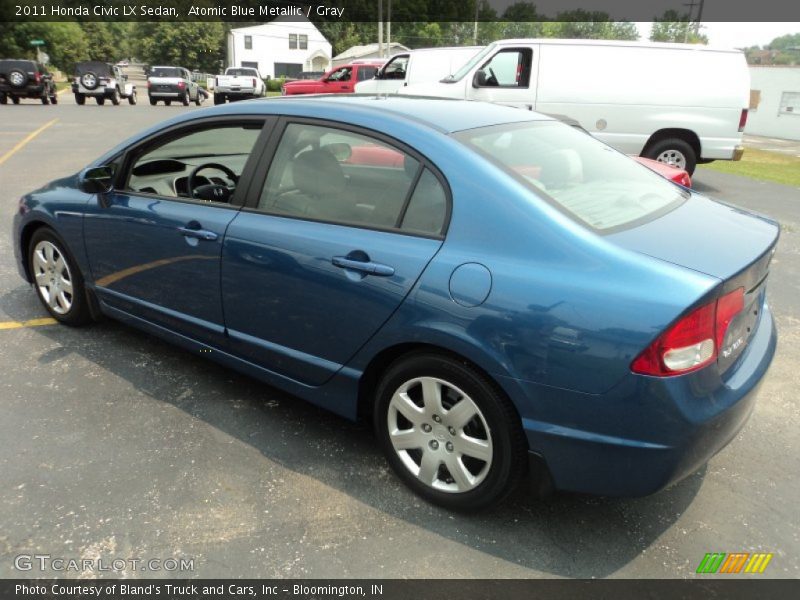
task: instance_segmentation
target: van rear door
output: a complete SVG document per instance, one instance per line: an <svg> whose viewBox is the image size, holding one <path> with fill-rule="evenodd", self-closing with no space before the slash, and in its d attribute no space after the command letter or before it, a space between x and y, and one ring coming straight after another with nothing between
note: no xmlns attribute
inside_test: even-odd
<svg viewBox="0 0 800 600"><path fill-rule="evenodd" d="M496 103L534 111L536 103L539 46L532 44L522 44L520 45L498 46L497 50L474 71L471 81L466 82L466 97L469 99Z"/></svg>

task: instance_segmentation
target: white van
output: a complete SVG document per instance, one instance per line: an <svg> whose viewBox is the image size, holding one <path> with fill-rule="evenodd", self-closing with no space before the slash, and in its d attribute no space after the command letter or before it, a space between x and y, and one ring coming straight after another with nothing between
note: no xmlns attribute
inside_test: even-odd
<svg viewBox="0 0 800 600"><path fill-rule="evenodd" d="M719 159L740 160L743 151L741 143L749 102L749 73L743 52L697 45L585 40L521 39L497 41L491 44L442 82L409 85L398 91L403 94L472 99L510 105L544 113L564 115L578 121L583 128L620 151L667 162L693 173L696 163Z"/></svg>
<svg viewBox="0 0 800 600"><path fill-rule="evenodd" d="M378 72L374 78L356 84L355 93L365 93L390 94L397 93L400 88L410 85L437 81L453 73L467 61L479 52L484 47L478 46L468 47L447 47L415 50L394 55Z"/></svg>

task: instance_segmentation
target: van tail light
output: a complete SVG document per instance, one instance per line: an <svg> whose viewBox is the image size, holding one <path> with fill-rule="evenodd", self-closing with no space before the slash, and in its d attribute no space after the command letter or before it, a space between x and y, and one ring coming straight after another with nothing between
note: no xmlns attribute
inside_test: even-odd
<svg viewBox="0 0 800 600"><path fill-rule="evenodd" d="M177 83L177 87L180 89L184 89L186 86L185 82L181 81Z"/></svg>
<svg viewBox="0 0 800 600"><path fill-rule="evenodd" d="M748 109L742 109L739 122L738 130L739 132L743 132L745 128L747 120L748 114Z"/></svg>
<svg viewBox="0 0 800 600"><path fill-rule="evenodd" d="M252 85L254 89L256 86L256 80L254 77L252 80Z"/></svg>
<svg viewBox="0 0 800 600"><path fill-rule="evenodd" d="M678 375L694 371L706 366L716 359L731 321L744 309L744 288L739 288L714 301L698 308L680 319L651 343L631 364L631 370L636 373L660 377Z"/></svg>

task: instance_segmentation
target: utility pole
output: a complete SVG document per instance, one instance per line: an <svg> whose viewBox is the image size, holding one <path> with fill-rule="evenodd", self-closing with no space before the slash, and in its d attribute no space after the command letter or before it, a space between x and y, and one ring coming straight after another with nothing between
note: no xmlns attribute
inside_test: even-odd
<svg viewBox="0 0 800 600"><path fill-rule="evenodd" d="M473 33L473 45L478 46L477 38L478 40L478 24L479 10L480 0L475 0L475 13Z"/></svg>
<svg viewBox="0 0 800 600"><path fill-rule="evenodd" d="M383 0L378 0L378 35L379 55L380 59L384 57L383 42Z"/></svg>
<svg viewBox="0 0 800 600"><path fill-rule="evenodd" d="M392 0L388 0L387 17L387 56L391 51L391 32Z"/></svg>
<svg viewBox="0 0 800 600"><path fill-rule="evenodd" d="M695 34L699 36L700 26L700 22L701 23L704 4L704 0L699 0L699 6L698 13L695 25Z"/></svg>
<svg viewBox="0 0 800 600"><path fill-rule="evenodd" d="M689 2L682 5L689 7L689 11L688 18L685 29L684 39L684 43L688 43L689 29L692 22L692 15L695 7L699 4L693 0Z"/></svg>

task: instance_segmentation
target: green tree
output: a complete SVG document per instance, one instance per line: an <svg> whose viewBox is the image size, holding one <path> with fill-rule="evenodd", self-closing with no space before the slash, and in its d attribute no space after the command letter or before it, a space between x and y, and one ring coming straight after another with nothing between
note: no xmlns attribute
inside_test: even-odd
<svg viewBox="0 0 800 600"><path fill-rule="evenodd" d="M68 74L72 72L75 62L88 59L88 44L82 29L76 22L31 22L18 23L4 23L3 33L0 37L0 56L12 58L23 58L34 59L36 55L35 48L30 45L30 40L41 39L46 43L43 49L49 56L52 67L63 71Z"/></svg>
<svg viewBox="0 0 800 600"><path fill-rule="evenodd" d="M793 34L787 34L774 39L768 46L767 48L771 50L785 51L791 49L800 49L800 33Z"/></svg>
<svg viewBox="0 0 800 600"><path fill-rule="evenodd" d="M549 36L570 39L599 39L636 41L639 36L637 28L633 23L626 21L612 21L608 13L580 10L560 12L557 16L555 21L556 29L547 33L554 34Z"/></svg>
<svg viewBox="0 0 800 600"><path fill-rule="evenodd" d="M650 40L656 42L684 42L702 44L708 44L708 40L707 36L696 32L697 24L690 21L688 14L680 14L674 10L668 10L661 17L654 20L653 26L651 31Z"/></svg>
<svg viewBox="0 0 800 600"><path fill-rule="evenodd" d="M225 39L226 29L221 22L140 22L135 25L133 35L135 40L134 52L139 59L150 65L174 65L201 71L216 72L225 56Z"/></svg>

